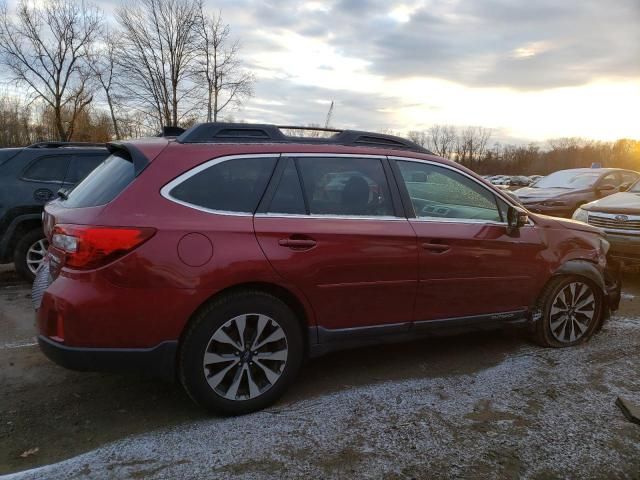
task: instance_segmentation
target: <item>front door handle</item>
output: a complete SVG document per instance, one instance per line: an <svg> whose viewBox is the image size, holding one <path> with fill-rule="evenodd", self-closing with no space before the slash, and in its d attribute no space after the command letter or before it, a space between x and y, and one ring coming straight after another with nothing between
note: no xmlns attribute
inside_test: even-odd
<svg viewBox="0 0 640 480"><path fill-rule="evenodd" d="M318 243L314 240L309 238L288 238L286 239L280 239L278 242L280 246L291 248L291 249L302 250L313 248Z"/></svg>
<svg viewBox="0 0 640 480"><path fill-rule="evenodd" d="M422 244L422 248L429 251L436 253L443 253L449 250L450 250L450 246L438 243L435 243L425 242L423 243Z"/></svg>

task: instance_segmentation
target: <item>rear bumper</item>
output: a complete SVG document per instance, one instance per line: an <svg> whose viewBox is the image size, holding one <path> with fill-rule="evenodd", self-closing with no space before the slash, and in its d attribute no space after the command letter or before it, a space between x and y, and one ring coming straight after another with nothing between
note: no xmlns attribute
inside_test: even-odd
<svg viewBox="0 0 640 480"><path fill-rule="evenodd" d="M178 341L165 341L152 348L92 348L70 347L55 341L43 335L38 335L38 341L41 351L51 360L59 365L72 370L83 371L108 371L112 372L135 371L152 376L173 380L175 378L176 358Z"/></svg>

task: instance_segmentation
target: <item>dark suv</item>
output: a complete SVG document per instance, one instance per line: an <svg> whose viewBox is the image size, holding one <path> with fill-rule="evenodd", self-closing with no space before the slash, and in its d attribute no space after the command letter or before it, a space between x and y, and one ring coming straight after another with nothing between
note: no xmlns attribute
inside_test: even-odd
<svg viewBox="0 0 640 480"><path fill-rule="evenodd" d="M276 400L293 381L305 357L373 342L400 341L440 332L522 325L530 329L539 344L555 347L571 346L587 340L618 305L620 286L607 261L608 243L600 230L584 223L528 214L510 197L460 165L435 156L405 138L343 130L328 138L288 137L275 125L215 124L196 125L175 139L160 138L109 144L112 155L68 195L45 206L44 225L52 245L33 285L41 350L59 364L78 370L137 369L178 378L192 398L205 407L227 413L241 413L261 408Z"/></svg>
<svg viewBox="0 0 640 480"><path fill-rule="evenodd" d="M26 279L33 280L36 270L43 260L49 243L42 230L41 219L44 204L54 198L60 189L69 189L78 183L109 154L103 144L95 144L60 142L42 142L23 148L10 148L0 149L0 263L8 263L15 262L17 272Z"/></svg>

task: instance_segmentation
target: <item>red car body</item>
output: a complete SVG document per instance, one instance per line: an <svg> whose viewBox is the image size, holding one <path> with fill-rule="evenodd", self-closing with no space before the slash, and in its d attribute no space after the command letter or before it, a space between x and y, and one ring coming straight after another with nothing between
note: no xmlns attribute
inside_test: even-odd
<svg viewBox="0 0 640 480"><path fill-rule="evenodd" d="M172 375L178 361L176 354L189 321L212 297L247 287L266 291L284 300L296 313L308 333L305 343L306 352L313 355L344 346L394 338L402 339L441 328L483 328L512 324L531 324L536 321L536 301L548 280L561 273L581 274L602 287L609 308L616 309L620 286L606 277L606 244L600 231L582 223L531 214L528 224L513 233L504 224L425 221L403 214L392 219L279 216L260 214L218 214L186 206L163 196L162 189L176 178L210 160L235 155L373 155L392 165L398 157L439 164L465 173L509 205L517 206L510 198L464 167L436 156L388 148L296 143L229 144L185 143L161 138L111 145L113 150L123 149L149 164L115 199L105 205L69 209L61 199L46 205L45 227L49 234L66 225L141 229L147 235L135 248L95 268L72 268L65 262L66 252L52 244L48 253L51 277L37 313L41 347L48 356L64 366L82 370L136 368ZM408 198L402 187L392 181L394 199Z"/></svg>

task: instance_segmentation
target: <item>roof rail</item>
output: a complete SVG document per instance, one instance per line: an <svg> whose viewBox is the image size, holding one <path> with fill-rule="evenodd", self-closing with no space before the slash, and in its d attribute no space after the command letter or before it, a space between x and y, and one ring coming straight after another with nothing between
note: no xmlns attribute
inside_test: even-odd
<svg viewBox="0 0 640 480"><path fill-rule="evenodd" d="M101 147L106 148L106 143L82 142L73 142L51 141L46 141L44 142L38 142L30 145L26 148L50 148L73 147Z"/></svg>
<svg viewBox="0 0 640 480"><path fill-rule="evenodd" d="M267 124L233 123L214 122L197 124L187 130L175 139L180 143L295 143L328 144L371 147L406 150L431 154L432 152L409 140L398 136L363 131L295 126L279 126ZM282 130L292 130L328 132L334 134L327 137L302 137L285 135Z"/></svg>

